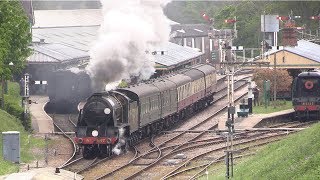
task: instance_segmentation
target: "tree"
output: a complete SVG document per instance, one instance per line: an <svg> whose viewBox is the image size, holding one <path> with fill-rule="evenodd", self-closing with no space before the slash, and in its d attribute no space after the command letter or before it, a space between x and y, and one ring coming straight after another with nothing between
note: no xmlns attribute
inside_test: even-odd
<svg viewBox="0 0 320 180"><path fill-rule="evenodd" d="M261 41L260 18L261 14L272 14L284 16L288 16L292 11L294 16L297 15L301 16L301 18L295 20L298 26L306 25L306 29L317 29L319 21L311 21L308 17L319 15L320 11L320 2L314 1L285 1L281 2L277 1L241 1L221 8L215 16L216 24L216 29L223 28L231 28L232 26L224 23L224 19L232 18L237 15L237 20L238 38L234 42L235 45L242 45L246 47L259 47Z"/></svg>
<svg viewBox="0 0 320 180"><path fill-rule="evenodd" d="M12 77L12 73L20 73L23 69L26 63L26 58L31 54L31 50L29 47L31 40L30 25L27 17L24 11L20 2L16 1L2 0L4 1L0 1L0 74L2 82L2 98L3 100L4 81ZM9 64L11 61L14 65L14 67L10 67Z"/></svg>
<svg viewBox="0 0 320 180"><path fill-rule="evenodd" d="M263 82L270 79L271 85L270 87L275 87L274 86L274 75L276 75L277 79L277 92L290 92L293 78L289 75L288 71L283 69L277 69L275 73L274 69L259 69L254 71L253 80L255 82L259 89L261 89L263 92ZM272 95L274 90L273 88L272 88L270 89Z"/></svg>
<svg viewBox="0 0 320 180"><path fill-rule="evenodd" d="M231 4L234 2L214 1L172 1L165 7L164 11L168 18L179 23L185 24L206 23L208 23L202 17L202 13L206 13L209 17L213 17L216 11L217 12L218 12L220 8L224 7L226 5Z"/></svg>

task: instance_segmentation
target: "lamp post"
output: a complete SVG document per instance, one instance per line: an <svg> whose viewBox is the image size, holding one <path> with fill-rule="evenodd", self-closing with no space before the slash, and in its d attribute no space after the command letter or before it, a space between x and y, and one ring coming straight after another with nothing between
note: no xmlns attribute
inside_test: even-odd
<svg viewBox="0 0 320 180"><path fill-rule="evenodd" d="M4 87L6 87L6 82L4 78L4 76L2 73L1 78L1 84L2 88L1 95L1 108L4 109L4 97L5 89L8 89ZM8 64L10 68L12 66L14 65L13 62L11 62Z"/></svg>

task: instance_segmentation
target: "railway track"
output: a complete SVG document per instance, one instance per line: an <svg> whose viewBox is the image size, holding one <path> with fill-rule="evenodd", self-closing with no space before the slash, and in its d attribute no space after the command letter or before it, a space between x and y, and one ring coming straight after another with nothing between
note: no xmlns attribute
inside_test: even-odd
<svg viewBox="0 0 320 180"><path fill-rule="evenodd" d="M176 135L165 141L162 141L162 143L157 145L157 146L152 148L148 151L140 155L132 161L126 162L125 165L118 167L117 168L112 170L109 166L109 168L105 168L104 171L109 173L102 175L98 178L96 179L106 178L110 177L111 174L113 179L114 177L116 180L118 176L120 179L124 179L121 173L119 173L119 176L114 175L121 170L121 172L128 172L129 174L132 172L132 176L128 177L129 179L132 178L143 171L149 168L155 164L162 159L163 159L164 156L158 157L154 160L151 159L150 161L154 161L155 162L149 162L149 166L145 168L138 170L136 165L139 164L138 160L141 159L148 159L147 155L151 153L158 148L169 142L173 141L173 140L183 136L183 135L187 133L181 133L177 135ZM89 170L82 173L80 173L89 179L96 177L100 173L94 173ZM246 81L237 81L241 84L239 85L234 89L238 89L242 87L246 84ZM227 106L226 104L221 108L220 108L214 113L215 115L219 113L224 110ZM107 163L102 163L104 164L99 164L97 168L96 166L95 169L99 169L107 166ZM205 122L204 120L193 127L194 128L196 128ZM134 170L130 170L130 167L127 171L125 168L130 166L134 166ZM206 120L207 121L213 117L214 115L206 119ZM213 128L217 127L217 122L216 124L211 127ZM217 101L223 97L220 97L215 100ZM244 95L242 94L237 98L240 98ZM158 154L164 154L162 152ZM133 173L135 171L137 172Z"/></svg>
<svg viewBox="0 0 320 180"><path fill-rule="evenodd" d="M60 131L65 138L67 138L72 145L73 149L73 152L71 153L71 157L60 166L59 168L61 168L70 162L74 159L76 155L77 149L76 145L71 136L67 135L63 129L55 122L53 121L54 126Z"/></svg>
<svg viewBox="0 0 320 180"><path fill-rule="evenodd" d="M72 121L72 116L75 116L72 114L56 114L52 115L52 114L49 116L54 117L53 122L55 127L62 133L64 137L68 138L69 140L73 145L73 151L71 157L60 166L58 168L78 173L91 166L95 163L99 162L98 158L91 160L84 159L82 156L77 155L77 150L78 152L76 145L73 140L73 136L66 134L72 132L72 128L71 130L70 127L75 128L76 124ZM62 127L59 125L63 125Z"/></svg>
<svg viewBox="0 0 320 180"><path fill-rule="evenodd" d="M62 132L69 132L67 133L75 132L76 124L74 119L75 114L49 114L49 115L53 121L56 125L56 127L60 127L58 129L58 131Z"/></svg>
<svg viewBox="0 0 320 180"><path fill-rule="evenodd" d="M67 161L61 168L82 174L89 179L103 179L107 178L118 179L132 179L136 178L140 179L148 176L148 173L157 172L155 166L160 164L181 152L185 152L191 149L195 149L201 147L207 147L212 148L212 145L222 144L225 140L221 137L209 138L206 136L212 136L212 133L205 132L197 133L193 133L191 137L188 130L200 131L205 129L210 130L214 130L217 126L218 122L212 124L212 119L223 111L227 107L222 100L226 95L222 95L226 88L221 87L215 97L215 103L219 104L220 108L218 108L213 112L214 114L204 120L197 122L195 126L189 128L185 131L180 133L173 133L169 135L161 140L158 140L159 136L150 137L150 148L148 151L141 153L137 147L132 147L134 151L130 151L126 156L132 156L129 161L125 160L121 161L121 156L113 156L103 159L85 160L81 158ZM162 179L175 177L189 171L187 169L193 170L200 169L209 166L223 159L224 155L222 155L209 162L206 162L200 165L183 169L172 170L167 174L165 176L161 175ZM236 140L234 145L237 146L242 150L241 146L251 144L258 139L252 135L252 141L240 142L238 145ZM198 155L199 158L214 152L223 151L223 147L218 147L209 152L209 150ZM244 78L235 83L235 90L243 88L246 83L244 79L248 77L244 77ZM97 169L97 168L103 172L98 174L90 174L91 169ZM259 132L259 136L265 135L267 140L273 137L266 132L264 134ZM245 133L239 133L235 135L240 137L247 136L249 139L249 135ZM192 179L199 177L203 171L189 177ZM106 167L114 162L118 163L112 168ZM193 158L186 164L192 164L193 159L197 161L197 158ZM280 134L273 131L275 137ZM237 94L239 99L244 96ZM261 145L267 143L269 142L261 142ZM244 150L250 147L244 147L243 150ZM291 127L287 123L285 126ZM283 135L288 134L284 132ZM298 126L300 125L296 124L294 125Z"/></svg>
<svg viewBox="0 0 320 180"><path fill-rule="evenodd" d="M100 163L106 161L104 160L95 161L91 163L88 162L86 163L81 163L81 158L78 159L80 160L73 161L70 163L66 163L64 164L66 165L61 167L67 169L68 167L70 171L71 170L79 173L85 172L87 169L91 169L90 168L95 166ZM77 162L81 164L86 164L88 163L88 165L84 165L81 167L85 167L83 168L72 168L72 166L80 167L81 165L74 165L78 163L75 162ZM135 149L135 153L136 152L134 156L133 155L133 159L129 162L133 162L133 161L137 156L137 154L139 154L137 149ZM57 118L58 119L64 119L63 122L66 122L65 118ZM109 160L113 158L113 156L109 158L106 159L110 159ZM55 118L58 116L60 115L55 115ZM69 117L68 120L70 122L71 122ZM65 130L69 128L64 128ZM70 126L69 124L68 126ZM73 125L74 127L74 124Z"/></svg>
<svg viewBox="0 0 320 180"><path fill-rule="evenodd" d="M212 140L202 144L195 145L192 147L181 149L178 150L186 152L189 149L193 149L197 148L207 149L202 153L198 150L198 154L193 156L189 154L191 158L187 160L183 163L162 177L161 179L177 178L178 179L193 179L198 178L200 174L203 175L207 169L215 163L220 162L224 160L225 156L223 151L224 151L226 147L222 145L221 147L217 146L217 141L213 138ZM260 132L256 132L252 131L251 134L245 134L249 132L239 133L235 134L234 142L234 146L238 152L245 152L246 150L272 142L280 140L284 136L288 135L289 132L278 131L270 128L270 131ZM304 127L309 125L315 122L302 123L296 122L294 123L284 123L280 125L277 125L277 127L285 127L289 128ZM190 171L195 171L198 170L195 174L190 173L192 174L188 176L185 174ZM202 164L196 163L201 160ZM216 144L215 147L211 145ZM298 132L296 131L289 131L292 132ZM205 156L208 158L203 158ZM223 141L226 142L226 140Z"/></svg>
<svg viewBox="0 0 320 180"><path fill-rule="evenodd" d="M73 134L75 131L76 123L75 116L77 115L73 114L59 114L53 113L55 114L47 114L49 118L50 117L51 118L55 128L55 133L57 133L63 135L63 137L67 138L72 145L72 150L70 158L68 159L59 166L60 169L72 170L73 169L68 167L70 167L77 162L81 161L84 158L80 157L77 157L77 147L74 141L73 140L73 135L69 135L70 133ZM77 171L72 171L75 172Z"/></svg>

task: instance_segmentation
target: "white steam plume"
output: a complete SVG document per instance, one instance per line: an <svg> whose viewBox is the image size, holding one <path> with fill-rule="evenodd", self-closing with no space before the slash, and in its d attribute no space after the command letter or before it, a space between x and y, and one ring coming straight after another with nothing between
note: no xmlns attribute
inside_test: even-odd
<svg viewBox="0 0 320 180"><path fill-rule="evenodd" d="M170 1L166 0L118 0L114 1L106 0L102 0L104 19L99 32L99 37L95 45L90 50L91 61L86 69L92 78L95 87L101 90L108 84L114 82L112 86L115 88L119 83L121 79L128 79L132 76L139 76L140 79L148 79L154 72L154 58L151 53L147 54L146 51L156 50L155 47L169 40L170 28L166 17L163 13L162 8Z"/></svg>

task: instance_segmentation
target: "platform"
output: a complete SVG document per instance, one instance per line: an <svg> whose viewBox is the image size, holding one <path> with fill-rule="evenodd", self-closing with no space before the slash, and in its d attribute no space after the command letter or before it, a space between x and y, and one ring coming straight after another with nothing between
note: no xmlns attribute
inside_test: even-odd
<svg viewBox="0 0 320 180"><path fill-rule="evenodd" d="M9 175L1 176L0 175L0 180L18 180L16 179L25 180L68 180L72 179L76 180L80 180L84 179L84 177L80 175L76 174L72 172L61 169L60 168L60 173L55 173L55 168L51 167L49 167L45 168L33 169L25 172L19 173L13 173Z"/></svg>
<svg viewBox="0 0 320 180"><path fill-rule="evenodd" d="M288 110L286 110L272 113L266 114L252 114L247 117L236 117L236 114L235 117L235 128L240 129L244 129L253 128L263 120L268 118L277 117L283 115L289 114L294 112L293 108ZM222 118L220 119L219 120L218 129L221 130L225 130L226 128L225 123L227 119L228 118Z"/></svg>
<svg viewBox="0 0 320 180"><path fill-rule="evenodd" d="M31 103L29 108L31 113L32 127L36 133L52 133L54 130L53 122L51 118L45 113L44 108L45 104L49 101L49 98L46 96L30 96L30 98L29 99L33 102Z"/></svg>

